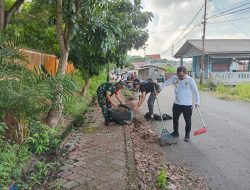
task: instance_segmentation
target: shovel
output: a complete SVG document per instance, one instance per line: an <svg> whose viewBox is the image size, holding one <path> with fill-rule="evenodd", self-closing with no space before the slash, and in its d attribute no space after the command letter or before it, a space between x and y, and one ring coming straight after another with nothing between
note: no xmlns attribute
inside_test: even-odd
<svg viewBox="0 0 250 190"><path fill-rule="evenodd" d="M162 146L167 145L176 144L177 142L177 140L173 137L171 135L168 131L164 126L164 124L162 114L160 108L159 102L156 94L156 98L156 99L160 115L161 118L162 130L161 136L159 140L159 144ZM154 87L155 93L157 92L156 91Z"/></svg>
<svg viewBox="0 0 250 190"><path fill-rule="evenodd" d="M197 110L201 119L203 124L203 128L201 128L199 129L194 132L194 136L196 136L207 132L207 128L201 113L199 108L197 105Z"/></svg>

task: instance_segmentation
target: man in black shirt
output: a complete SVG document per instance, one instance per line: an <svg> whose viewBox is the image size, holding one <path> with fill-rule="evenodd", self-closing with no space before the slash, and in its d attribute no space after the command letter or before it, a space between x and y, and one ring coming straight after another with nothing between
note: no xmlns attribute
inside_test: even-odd
<svg viewBox="0 0 250 190"><path fill-rule="evenodd" d="M149 112L145 115L145 118L149 119L153 113L154 105L154 104L156 97L160 92L160 86L155 82L151 80L145 81L141 83L140 82L138 79L135 79L133 83L133 87L135 91L138 91L138 89L141 93L140 98L137 104L134 109L136 112L138 109L142 104L145 100L147 94L150 93L150 95L147 102L148 106L148 108Z"/></svg>

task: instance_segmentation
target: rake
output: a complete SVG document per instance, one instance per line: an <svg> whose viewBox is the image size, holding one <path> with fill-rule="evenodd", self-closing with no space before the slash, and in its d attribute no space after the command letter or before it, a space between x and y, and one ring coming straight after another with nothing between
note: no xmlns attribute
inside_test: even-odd
<svg viewBox="0 0 250 190"><path fill-rule="evenodd" d="M201 128L199 129L194 132L194 136L196 136L207 132L207 128L201 113L199 108L197 105L197 110L201 119L203 124L203 128Z"/></svg>

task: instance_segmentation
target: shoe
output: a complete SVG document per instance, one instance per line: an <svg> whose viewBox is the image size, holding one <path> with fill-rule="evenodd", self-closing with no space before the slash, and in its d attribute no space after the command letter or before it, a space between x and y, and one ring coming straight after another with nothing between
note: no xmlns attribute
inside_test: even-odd
<svg viewBox="0 0 250 190"><path fill-rule="evenodd" d="M185 142L189 142L190 140L190 135L188 134L186 134L184 140Z"/></svg>
<svg viewBox="0 0 250 190"><path fill-rule="evenodd" d="M109 126L109 121L105 121L104 125L107 126Z"/></svg>
<svg viewBox="0 0 250 190"><path fill-rule="evenodd" d="M170 134L171 136L176 138L179 137L179 132L173 131L175 132L173 132Z"/></svg>

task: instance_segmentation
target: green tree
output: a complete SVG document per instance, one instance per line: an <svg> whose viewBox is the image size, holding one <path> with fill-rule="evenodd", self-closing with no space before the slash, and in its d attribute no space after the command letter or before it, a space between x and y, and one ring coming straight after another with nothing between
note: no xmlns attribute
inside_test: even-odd
<svg viewBox="0 0 250 190"><path fill-rule="evenodd" d="M0 31L3 31L9 23L11 18L17 11L25 1L25 0L8 1L6 3L6 0L0 0Z"/></svg>
<svg viewBox="0 0 250 190"><path fill-rule="evenodd" d="M34 0L31 2L28 1L24 3L22 7L19 11L12 19L5 31L6 34L10 36L15 36L22 40L23 48L34 49L38 50L42 52L55 54L58 55L59 50L57 41L56 37L55 20L53 16L53 8L49 4L44 1L42 2L38 0Z"/></svg>
<svg viewBox="0 0 250 190"><path fill-rule="evenodd" d="M59 0L49 0L55 8L56 26L57 41L58 41L60 53L58 72L56 73L59 75L65 75L70 47L70 43L76 32L79 27L78 22L81 19L84 23L85 15L90 14L92 9L101 10L106 1L99 0L63 0L65 1ZM61 96L62 87L59 83L56 88L57 90L57 94L53 103L53 105L49 111L46 120L48 125L52 127L56 126L62 113L63 107L62 97Z"/></svg>
<svg viewBox="0 0 250 190"><path fill-rule="evenodd" d="M112 62L116 56L116 49L118 45L119 40L122 39L123 34L121 30L121 26L123 23L112 15L108 17L106 13L106 9L103 7L102 11L98 11L93 9L91 14L86 15L84 23L79 20L79 27L75 35L72 40L71 47L70 56L69 58L80 71L85 81L85 84L82 90L82 95L86 95L87 89L90 82L90 78L101 73L108 64Z"/></svg>
<svg viewBox="0 0 250 190"><path fill-rule="evenodd" d="M126 0L120 0L118 1L107 1L100 11L96 11L95 8L91 14L86 15L84 24L81 20L78 24L79 27L72 41L71 46L70 58L81 72L85 80L85 86L83 87L82 94L86 94L86 88L89 83L89 79L94 75L98 75L100 71L110 63L114 63L119 67L124 67L127 63L127 51L133 48L139 48L144 44L148 37L147 31L145 29L153 14L146 12L141 12L140 1L131 2Z"/></svg>

